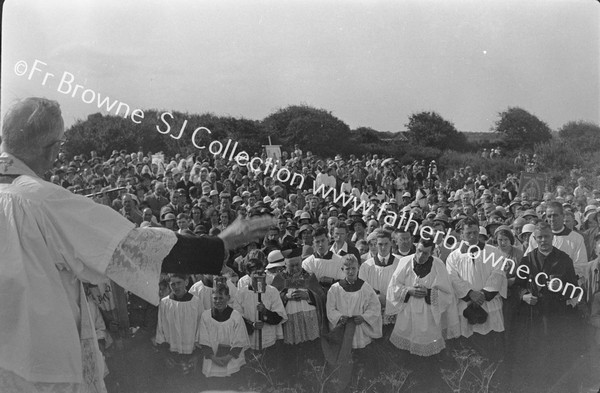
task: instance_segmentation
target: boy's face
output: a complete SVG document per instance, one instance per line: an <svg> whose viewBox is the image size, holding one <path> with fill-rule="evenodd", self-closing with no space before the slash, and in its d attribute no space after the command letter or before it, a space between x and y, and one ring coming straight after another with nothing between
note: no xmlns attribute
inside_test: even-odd
<svg viewBox="0 0 600 393"><path fill-rule="evenodd" d="M279 231L276 229L270 229L267 236L267 240L277 240L277 239L279 235Z"/></svg>
<svg viewBox="0 0 600 393"><path fill-rule="evenodd" d="M329 246L329 242L327 236L324 234L320 235L315 238L314 239L313 245L315 249L319 254L323 255L328 252Z"/></svg>
<svg viewBox="0 0 600 393"><path fill-rule="evenodd" d="M224 310L226 308L229 301L229 296L226 295L222 293L214 292L212 295L212 301L214 308L220 311Z"/></svg>
<svg viewBox="0 0 600 393"><path fill-rule="evenodd" d="M357 262L353 261L354 262L345 262L343 266L342 265L342 270L344 273L346 279L350 282L355 282L358 277L358 271L359 267Z"/></svg>
<svg viewBox="0 0 600 393"><path fill-rule="evenodd" d="M334 240L337 242L345 242L347 238L347 230L344 228L334 228L333 235Z"/></svg>
<svg viewBox="0 0 600 393"><path fill-rule="evenodd" d="M177 226L181 229L188 229L189 227L187 219L183 218L181 218L177 220Z"/></svg>
<svg viewBox="0 0 600 393"><path fill-rule="evenodd" d="M396 238L397 242L397 246L400 250L404 252L409 250L412 246L412 236L410 233L406 232L401 232L403 233L398 233Z"/></svg>
<svg viewBox="0 0 600 393"><path fill-rule="evenodd" d="M359 252L361 255L366 254L369 250L369 248L367 244L365 243L361 243L358 247Z"/></svg>
<svg viewBox="0 0 600 393"><path fill-rule="evenodd" d="M182 278L178 277L171 277L170 281L170 285L171 289L175 295L175 296L180 297L181 297L187 292L186 289L186 283Z"/></svg>
<svg viewBox="0 0 600 393"><path fill-rule="evenodd" d="M391 248L391 241L389 238L385 237L380 237L382 238L377 238L377 249L379 254L383 256L385 256L389 255Z"/></svg>
<svg viewBox="0 0 600 393"><path fill-rule="evenodd" d="M159 297L162 298L163 298L169 295L170 293L170 291L169 286L162 286L160 287L159 288Z"/></svg>

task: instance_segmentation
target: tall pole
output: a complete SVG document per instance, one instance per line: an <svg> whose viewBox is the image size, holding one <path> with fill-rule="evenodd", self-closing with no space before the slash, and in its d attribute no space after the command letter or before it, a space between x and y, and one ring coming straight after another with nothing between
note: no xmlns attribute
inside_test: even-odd
<svg viewBox="0 0 600 393"><path fill-rule="evenodd" d="M259 351L262 351L262 330L261 328L258 332L259 342ZM262 303L261 296L261 292L258 292L258 300L259 304ZM259 321L263 322L262 321L262 314L259 310L258 315Z"/></svg>

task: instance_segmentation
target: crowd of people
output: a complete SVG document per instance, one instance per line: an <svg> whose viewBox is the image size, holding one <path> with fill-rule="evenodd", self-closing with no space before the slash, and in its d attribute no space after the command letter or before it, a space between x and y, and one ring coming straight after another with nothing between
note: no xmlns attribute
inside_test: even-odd
<svg viewBox="0 0 600 393"><path fill-rule="evenodd" d="M324 358L334 367L353 355L357 361L376 361L377 355L367 349L373 341L407 352L410 363L434 379L440 377L436 359L452 342L466 342L492 359L515 363L516 348L528 347L527 358L511 379L539 376L541 380L555 377L556 368L539 366L540 357L555 365L564 364L587 346L600 345L600 224L600 191L587 189L585 178L579 178L577 187L558 187L537 199L526 193L520 194L516 173L499 181L466 167L457 169L450 177L441 180L435 162L417 161L407 164L377 156L320 158L296 148L282 153L279 164L303 175L303 184L286 184L258 170L254 172L225 159L207 156L174 157L158 161L150 154L113 151L109 157L78 155L69 160L61 152L48 180L111 207L139 227L163 227L185 236L216 236L236 219L268 214L278 219L261 242L253 242L231 252L219 275L164 274L160 286L160 305L156 308L130 293L128 300L129 321L124 322L108 310L117 307L116 294L115 283L88 287L88 293L101 312L98 329L127 324L153 330L153 343L163 354L168 367L188 373L198 367L206 377L226 377L239 371L251 352L272 350L290 375L294 375L302 358ZM399 215L393 226L377 208L367 211L336 204L331 195L324 197L313 191L322 184ZM582 296L573 296L566 288L583 288ZM489 262L490 254L493 260L513 260L515 265ZM517 267L527 266L527 275L519 276ZM429 228L435 236L424 236L421 228ZM101 336L104 349L108 333ZM413 224L404 226L407 215ZM473 254L473 245L483 252Z"/></svg>

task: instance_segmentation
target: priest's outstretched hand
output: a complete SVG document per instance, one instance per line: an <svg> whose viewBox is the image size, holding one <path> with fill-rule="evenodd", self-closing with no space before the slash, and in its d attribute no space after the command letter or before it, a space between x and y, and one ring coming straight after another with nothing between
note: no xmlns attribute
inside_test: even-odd
<svg viewBox="0 0 600 393"><path fill-rule="evenodd" d="M268 228L276 224L276 220L270 216L263 216L247 219L238 218L217 236L222 239L226 250L232 250L241 247L254 240L258 240L265 236Z"/></svg>

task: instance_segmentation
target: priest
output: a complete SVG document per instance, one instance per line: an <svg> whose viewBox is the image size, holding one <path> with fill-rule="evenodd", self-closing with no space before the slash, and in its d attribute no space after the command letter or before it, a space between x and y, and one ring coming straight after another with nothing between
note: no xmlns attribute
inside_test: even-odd
<svg viewBox="0 0 600 393"><path fill-rule="evenodd" d="M219 274L228 251L264 234L272 222L271 218L258 218L248 221L236 221L217 237L192 238L159 228L138 228L117 212L90 199L72 193L43 179L46 172L51 169L65 139L62 115L58 102L32 96L16 103L6 113L2 128L0 151L0 270L0 296L11 299L0 304L0 391L23 392L39 391L68 392L105 392L101 357L83 288L82 282L98 283L110 278L121 286L155 305L159 303L159 277L161 272L196 274Z"/></svg>

